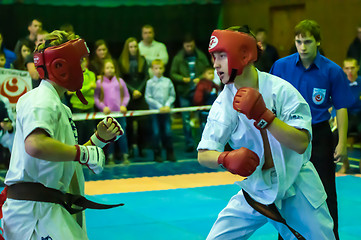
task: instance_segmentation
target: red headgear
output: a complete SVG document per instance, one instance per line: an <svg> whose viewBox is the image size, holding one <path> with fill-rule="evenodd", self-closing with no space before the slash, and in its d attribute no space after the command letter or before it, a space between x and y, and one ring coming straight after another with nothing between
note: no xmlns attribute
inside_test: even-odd
<svg viewBox="0 0 361 240"><path fill-rule="evenodd" d="M245 66L251 62L257 61L257 42L255 38L246 33L229 30L214 30L211 37L208 50L210 53L217 52L226 52L228 60L228 68L230 76L229 82L233 82L236 75L241 75Z"/></svg>
<svg viewBox="0 0 361 240"><path fill-rule="evenodd" d="M82 39L74 39L57 46L54 46L46 48L42 51L34 54L34 63L37 70L41 79L46 78L71 91L76 91L77 95L81 101L85 104L87 104L87 102L81 93L80 90L83 84L83 73L80 62L82 58L89 55L89 50L84 40Z"/></svg>

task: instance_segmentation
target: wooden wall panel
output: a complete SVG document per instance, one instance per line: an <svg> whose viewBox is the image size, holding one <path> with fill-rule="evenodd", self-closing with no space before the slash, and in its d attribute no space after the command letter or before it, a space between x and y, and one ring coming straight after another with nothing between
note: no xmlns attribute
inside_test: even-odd
<svg viewBox="0 0 361 240"><path fill-rule="evenodd" d="M327 57L341 65L346 54L347 48L356 36L356 28L361 22L361 0L274 0L270 1L264 0L223 0L224 13L223 18L224 27L235 25L249 24L254 29L262 27L269 31L269 42L273 43L277 48L281 48L277 41L279 37L273 35L283 27L288 30L290 22L280 22L281 26L275 27L272 21L281 15L275 15L275 11L285 9L293 9L298 6L304 6L303 14L299 11L293 12L298 15L290 19L294 20L300 17L316 20L320 24L322 40L321 45ZM278 49L281 54L285 54L285 49ZM293 37L293 31L288 33Z"/></svg>

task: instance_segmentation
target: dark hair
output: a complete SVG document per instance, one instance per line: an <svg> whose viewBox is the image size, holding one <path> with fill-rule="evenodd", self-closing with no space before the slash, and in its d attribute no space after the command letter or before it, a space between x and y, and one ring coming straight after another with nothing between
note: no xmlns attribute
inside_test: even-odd
<svg viewBox="0 0 361 240"><path fill-rule="evenodd" d="M153 30L154 33L154 27L153 26L149 24L146 24L142 26L142 30L145 28L149 28Z"/></svg>
<svg viewBox="0 0 361 240"><path fill-rule="evenodd" d="M61 31L64 31L68 33L74 33L74 29L73 25L69 23L66 23L60 26L60 28Z"/></svg>
<svg viewBox="0 0 361 240"><path fill-rule="evenodd" d="M304 37L309 33L315 38L316 42L320 42L321 40L320 27L318 23L316 21L312 20L306 19L297 24L295 28L295 36L296 36L300 35Z"/></svg>
<svg viewBox="0 0 361 240"><path fill-rule="evenodd" d="M41 23L43 22L38 18L36 18L32 19L32 20L28 22L28 27L32 25L33 21L37 21Z"/></svg>
<svg viewBox="0 0 361 240"><path fill-rule="evenodd" d="M184 36L183 41L183 43L188 43L194 41L195 41L195 39L192 34L188 33L187 32Z"/></svg>
<svg viewBox="0 0 361 240"><path fill-rule="evenodd" d="M245 33L253 37L256 41L257 42L257 40L254 34L251 30L248 25L245 25L241 26L235 26L227 28L226 30L230 30L240 32ZM263 51L259 45L257 44L257 58L256 63L260 58L261 56Z"/></svg>
<svg viewBox="0 0 361 240"><path fill-rule="evenodd" d="M15 53L17 57L15 61L13 63L14 68L20 70L27 70L26 66L25 65L25 60L22 55L21 51L23 47L24 46L30 49L30 53L35 49L33 49L34 47L31 41L27 39L22 39L19 41L20 43L19 45L18 43L15 49Z"/></svg>
<svg viewBox="0 0 361 240"><path fill-rule="evenodd" d="M106 45L105 46L107 49L107 54L105 58L110 58L112 57L109 51L109 48L107 43L104 39L100 39L96 41L94 45L94 53L93 58L97 59L98 58L96 54L96 50L102 45Z"/></svg>

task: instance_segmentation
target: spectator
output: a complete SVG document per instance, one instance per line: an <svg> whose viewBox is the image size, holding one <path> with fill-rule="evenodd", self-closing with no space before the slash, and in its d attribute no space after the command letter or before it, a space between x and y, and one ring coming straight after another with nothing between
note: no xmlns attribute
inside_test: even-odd
<svg viewBox="0 0 361 240"><path fill-rule="evenodd" d="M361 119L361 76L357 75L360 67L356 59L352 58L346 58L343 63L343 69L349 81L349 85L351 89L352 93L355 98L355 103L348 108L348 138L350 143L352 144L361 140L361 123L360 125ZM337 172L342 173L346 173L350 167L348 159L345 159L340 170ZM336 130L336 137L338 134ZM337 123L337 118L335 122ZM361 170L361 163L360 168Z"/></svg>
<svg viewBox="0 0 361 240"><path fill-rule="evenodd" d="M63 31L67 32L69 34L73 34L75 33L73 25L69 23L66 23L60 26L60 30Z"/></svg>
<svg viewBox="0 0 361 240"><path fill-rule="evenodd" d="M32 44L32 49L34 49L36 45L36 41L38 32L42 30L42 21L38 19L34 19L29 22L28 27L29 35L19 40L18 41L16 44L14 49L18 49L22 39L26 39L30 41Z"/></svg>
<svg viewBox="0 0 361 240"><path fill-rule="evenodd" d="M0 94L0 128L1 126L0 135L0 144L7 148L11 151L13 146L13 142L15 130L15 124L16 120L8 99Z"/></svg>
<svg viewBox="0 0 361 240"><path fill-rule="evenodd" d="M95 111L94 106L94 91L96 87L96 78L95 74L88 69L88 58L83 58L81 65L83 72L83 79L84 77L83 85L81 91L88 103L87 105L84 105L79 99L74 92L69 91L71 108L73 113L91 113ZM95 120L83 120L81 121L76 121L75 124L77 128L78 132L79 142L86 142L94 132L95 128Z"/></svg>
<svg viewBox="0 0 361 240"><path fill-rule="evenodd" d="M312 118L312 153L310 161L313 163L321 179L327 194L327 204L334 222L334 232L336 239L339 239L338 232L338 223L337 198L335 180L335 161L344 161L347 157L347 128L348 124L347 115L347 109L354 101L348 82L342 68L319 53L318 48L321 43L321 38L320 27L317 22L310 20L302 20L295 28L295 45L297 49L297 53L291 55L276 61L271 70L270 73L280 77L291 83L301 94L310 106ZM339 140L335 150L332 135L329 123L330 115L329 109L332 105L336 108L337 122L339 133Z"/></svg>
<svg viewBox="0 0 361 240"><path fill-rule="evenodd" d="M155 35L153 26L149 25L144 25L142 28L142 40L139 44L139 48L140 54L144 56L147 61L147 65L150 67L153 60L157 59L161 59L165 66L168 62L168 53L165 44L154 40ZM152 72L150 68L149 69L149 75L151 76Z"/></svg>
<svg viewBox="0 0 361 240"><path fill-rule="evenodd" d="M193 101L193 97L196 86L199 81L199 78L207 66L211 66L206 55L197 48L195 42L194 38L190 35L186 35L183 41L183 48L177 53L172 62L170 72L171 78L175 84L177 96L179 101L179 107L187 107L192 106ZM185 137L186 143L186 151L190 152L194 151L194 142L191 129L190 120L191 117L189 112L183 112L182 115L183 129Z"/></svg>
<svg viewBox="0 0 361 240"><path fill-rule="evenodd" d="M6 60L5 63L4 68L10 68L11 64L15 61L16 57L16 54L12 51L11 51L6 48L5 47L3 36L1 32L0 33L0 52L3 52Z"/></svg>
<svg viewBox="0 0 361 240"><path fill-rule="evenodd" d="M148 104L150 109L159 109L161 114L152 115L152 123L153 139L154 161L158 162L162 162L161 151L162 144L166 150L166 159L170 161L176 161L173 148L171 125L170 111L173 104L175 100L175 92L173 84L171 80L163 76L165 68L163 63L161 59L153 60L151 67L154 76L147 81L145 94L145 98Z"/></svg>
<svg viewBox="0 0 361 240"><path fill-rule="evenodd" d="M255 62L255 66L261 71L269 72L273 64L279 57L277 50L274 46L268 43L267 38L267 32L264 28L259 28L256 32L256 38L258 42L262 45L262 48L263 52L260 58Z"/></svg>
<svg viewBox="0 0 361 240"><path fill-rule="evenodd" d="M38 72L36 69L34 63L34 54L32 53L25 58L25 65L32 79L32 87L35 88L39 86L40 82L41 78L40 80ZM38 32L36 39L36 46L38 46L44 43L45 43L45 39L48 34L48 32L44 30L42 30Z"/></svg>
<svg viewBox="0 0 361 240"><path fill-rule="evenodd" d="M119 58L120 75L126 83L131 97L127 109L130 110L140 110L149 109L144 97L146 82L148 78L148 67L145 58L140 55L137 39L131 37L126 40L121 54ZM149 131L148 123L149 121L149 116L139 116L137 117L127 117L127 128L126 130L128 138L129 154L130 158L134 157L135 145L137 146L139 156L144 157L143 149L145 146L146 136Z"/></svg>
<svg viewBox="0 0 361 240"><path fill-rule="evenodd" d="M349 46L348 50L347 51L347 57L349 58L353 58L357 60L359 62L361 62L361 25L360 23L357 27L357 35L353 41ZM361 75L361 73L359 69L358 75Z"/></svg>
<svg viewBox="0 0 361 240"><path fill-rule="evenodd" d="M25 65L25 60L29 54L30 55L33 52L32 45L30 41L26 39L22 39L18 45L19 48L14 50L17 56L17 58L13 63L13 68L17 69L18 70L23 70L27 71L27 69Z"/></svg>
<svg viewBox="0 0 361 240"><path fill-rule="evenodd" d="M15 133L15 117L12 110L8 99L0 94L0 143L2 147L0 149L0 164L3 168L7 169L9 165L10 156L10 152L12 151L13 144Z"/></svg>
<svg viewBox="0 0 361 240"><path fill-rule="evenodd" d="M129 93L126 85L123 79L119 78L116 69L114 60L110 59L104 59L104 66L102 71L103 75L96 83L96 88L94 94L95 105L106 115L111 113L120 111L122 113L127 113L127 105L129 101ZM127 137L125 136L118 141L114 143L110 144L108 151L107 158L108 164L114 164L115 160L122 159L124 164L129 164L128 154L128 150ZM120 124L123 129L126 129L126 122L125 117L120 117L116 119Z"/></svg>
<svg viewBox="0 0 361 240"><path fill-rule="evenodd" d="M4 52L0 49L0 68L5 68L6 62L6 57Z"/></svg>
<svg viewBox="0 0 361 240"><path fill-rule="evenodd" d="M219 90L219 86L215 83L214 82L214 68L210 67L207 67L202 75L202 77L198 83L195 92L193 100L194 104L194 105L198 106L207 105L212 105L216 98L217 98ZM204 111L199 111L200 129L202 133L205 126L209 111L207 109L206 111L202 110Z"/></svg>
<svg viewBox="0 0 361 240"><path fill-rule="evenodd" d="M107 59L112 59L112 57L110 53L106 42L102 39L95 41L95 50L93 56L90 61L89 66L89 70L95 73L97 77L97 79L100 79L104 65L104 60Z"/></svg>

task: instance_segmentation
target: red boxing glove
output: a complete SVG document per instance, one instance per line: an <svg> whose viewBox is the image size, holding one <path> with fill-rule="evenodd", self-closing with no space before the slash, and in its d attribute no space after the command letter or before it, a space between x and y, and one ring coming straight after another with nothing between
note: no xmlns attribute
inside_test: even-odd
<svg viewBox="0 0 361 240"><path fill-rule="evenodd" d="M254 152L246 148L242 147L242 148L235 150L231 151L227 151L220 154L218 158L218 164L219 164L225 168L230 172L241 176L246 177L250 176L256 169L260 162L259 159L258 155Z"/></svg>
<svg viewBox="0 0 361 240"><path fill-rule="evenodd" d="M256 120L254 124L256 128L260 130L265 128L274 120L275 116L271 110L267 109L261 94L256 90L252 88L244 87L238 90L234 98L233 104L233 108L237 111L246 115L248 119Z"/></svg>

